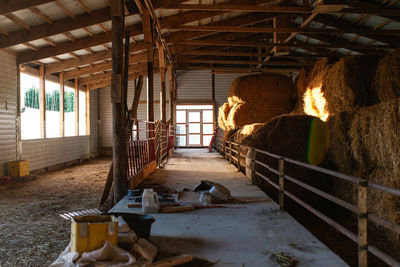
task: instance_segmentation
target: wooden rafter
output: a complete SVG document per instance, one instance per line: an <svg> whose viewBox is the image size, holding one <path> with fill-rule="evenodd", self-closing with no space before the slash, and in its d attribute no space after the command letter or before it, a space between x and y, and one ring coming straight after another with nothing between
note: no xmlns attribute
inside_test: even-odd
<svg viewBox="0 0 400 267"><path fill-rule="evenodd" d="M55 45L56 47L56 43L52 40L51 39L46 37L47 38L43 38L43 40L50 44L50 45L54 47Z"/></svg>
<svg viewBox="0 0 400 267"><path fill-rule="evenodd" d="M53 0L28 0L30 1L24 0L11 0L13 1L7 0L0 0L0 15L28 8L32 7L37 6L51 2L55 1Z"/></svg>
<svg viewBox="0 0 400 267"><path fill-rule="evenodd" d="M33 13L40 17L41 19L49 24L53 24L53 21L45 14L37 8L35 7L30 7L29 10Z"/></svg>
<svg viewBox="0 0 400 267"><path fill-rule="evenodd" d="M90 17L85 14L77 15L72 21L70 18L66 18L58 20L53 21L52 25L44 24L40 25L31 27L31 30L23 29L15 31L9 33L8 37L4 37L0 36L0 48L4 48L21 43L31 41L66 32L93 25L104 22L110 20L110 8L105 8L94 11Z"/></svg>
<svg viewBox="0 0 400 267"><path fill-rule="evenodd" d="M89 14L92 14L92 12L85 3L81 0L77 0L78 4Z"/></svg>
<svg viewBox="0 0 400 267"><path fill-rule="evenodd" d="M7 13L2 15L7 18L17 24L28 30L32 29L31 28L30 26L25 23L25 22L15 15L11 13Z"/></svg>
<svg viewBox="0 0 400 267"><path fill-rule="evenodd" d="M58 0L55 0L54 3L61 9L70 17L73 19L75 19L75 15L67 8Z"/></svg>

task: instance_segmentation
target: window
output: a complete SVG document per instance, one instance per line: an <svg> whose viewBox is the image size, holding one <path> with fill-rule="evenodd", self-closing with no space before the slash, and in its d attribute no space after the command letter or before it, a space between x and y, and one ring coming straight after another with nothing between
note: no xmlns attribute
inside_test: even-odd
<svg viewBox="0 0 400 267"><path fill-rule="evenodd" d="M80 91L79 92L79 135L86 135L86 92Z"/></svg>
<svg viewBox="0 0 400 267"><path fill-rule="evenodd" d="M46 103L46 137L49 138L60 137L60 114L59 110L60 84L49 81L45 81Z"/></svg>
<svg viewBox="0 0 400 267"><path fill-rule="evenodd" d="M75 90L72 88L65 86L64 91L64 135L67 136L75 136L75 127L76 129L75 122L75 116L76 108L74 105Z"/></svg>
<svg viewBox="0 0 400 267"><path fill-rule="evenodd" d="M23 73L21 73L20 78L21 95L20 93L21 101L21 137L23 140L40 138L40 121L39 98L39 78Z"/></svg>

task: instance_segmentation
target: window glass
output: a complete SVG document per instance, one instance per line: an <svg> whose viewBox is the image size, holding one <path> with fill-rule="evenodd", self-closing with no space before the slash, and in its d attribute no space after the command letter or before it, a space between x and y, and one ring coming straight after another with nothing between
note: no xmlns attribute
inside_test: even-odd
<svg viewBox="0 0 400 267"><path fill-rule="evenodd" d="M186 121L186 111L178 111L176 112L177 114L176 122L179 123L185 123Z"/></svg>
<svg viewBox="0 0 400 267"><path fill-rule="evenodd" d="M184 134L186 133L186 129L185 125L178 125L180 124L176 125L176 133L179 134Z"/></svg>
<svg viewBox="0 0 400 267"><path fill-rule="evenodd" d="M202 109L211 109L211 110L213 109L213 105L178 105L177 104L176 109L193 109L197 110Z"/></svg>
<svg viewBox="0 0 400 267"><path fill-rule="evenodd" d="M60 84L49 81L45 81L46 104L46 138L60 137L60 114L59 110L60 106L59 107L60 91Z"/></svg>
<svg viewBox="0 0 400 267"><path fill-rule="evenodd" d="M200 112L188 112L189 122L200 122Z"/></svg>
<svg viewBox="0 0 400 267"><path fill-rule="evenodd" d="M64 135L67 136L75 136L75 116L76 108L74 105L75 90L74 89L69 87L65 87L64 90Z"/></svg>
<svg viewBox="0 0 400 267"><path fill-rule="evenodd" d="M200 123L190 123L189 126L189 133L200 133Z"/></svg>
<svg viewBox="0 0 400 267"><path fill-rule="evenodd" d="M197 135L189 134L189 145L200 145L200 135Z"/></svg>
<svg viewBox="0 0 400 267"><path fill-rule="evenodd" d="M213 121L213 111L211 110L203 110L203 122L208 123L212 123Z"/></svg>
<svg viewBox="0 0 400 267"><path fill-rule="evenodd" d="M213 124L203 124L203 134L213 134Z"/></svg>
<svg viewBox="0 0 400 267"><path fill-rule="evenodd" d="M24 73L20 73L20 78L21 114L21 137L23 140L40 138L40 121L39 98L39 78Z"/></svg>
<svg viewBox="0 0 400 267"><path fill-rule="evenodd" d="M186 146L186 136L177 136L176 138L177 142L177 146Z"/></svg>

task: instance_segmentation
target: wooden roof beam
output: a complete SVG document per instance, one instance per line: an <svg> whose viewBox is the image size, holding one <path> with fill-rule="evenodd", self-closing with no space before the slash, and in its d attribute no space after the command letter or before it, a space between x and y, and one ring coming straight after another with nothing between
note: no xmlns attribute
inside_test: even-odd
<svg viewBox="0 0 400 267"><path fill-rule="evenodd" d="M66 32L89 26L101 23L110 20L110 8L104 8L94 11L90 17L86 14L77 15L72 21L70 18L66 18L58 20L52 22L53 25L43 24L36 26L31 27L30 26L31 30L25 29L9 32L9 35L6 37L0 36L0 48L4 48L25 42L31 41Z"/></svg>
<svg viewBox="0 0 400 267"><path fill-rule="evenodd" d="M49 24L53 24L53 21L45 14L38 9L34 7L30 7L29 9L30 11L38 16L44 21Z"/></svg>
<svg viewBox="0 0 400 267"><path fill-rule="evenodd" d="M7 18L13 22L28 30L29 30L32 28L28 25L21 19L15 15L11 13L7 13L2 15ZM9 36L6 38L10 38L10 34Z"/></svg>
<svg viewBox="0 0 400 267"><path fill-rule="evenodd" d="M89 64L111 58L111 50L106 51L98 52L92 55L84 55L77 57L69 59L64 60L62 63L51 63L46 65L45 71L46 75L52 73L63 71L63 70L78 67L84 65ZM135 44L130 44L130 52L133 53L139 51L145 50L145 47L144 42L138 42Z"/></svg>
<svg viewBox="0 0 400 267"><path fill-rule="evenodd" d="M26 9L32 7L37 6L51 2L55 1L53 0L28 0L30 1L24 0L0 0L0 15L7 13L14 12L19 10Z"/></svg>
<svg viewBox="0 0 400 267"><path fill-rule="evenodd" d="M400 30L384 30L364 29L360 29L355 27L347 28L330 29L298 28L299 27L293 28L284 28L262 27L243 27L221 26L187 26L184 25L180 26L170 27L170 29L188 31L197 31L230 32L258 33L297 33L304 34L302 33L313 34L340 34L345 33L364 34L383 35L387 35L400 34Z"/></svg>

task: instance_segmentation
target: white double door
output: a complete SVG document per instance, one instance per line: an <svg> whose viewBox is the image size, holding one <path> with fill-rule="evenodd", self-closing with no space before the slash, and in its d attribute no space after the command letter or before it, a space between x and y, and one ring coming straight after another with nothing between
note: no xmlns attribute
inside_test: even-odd
<svg viewBox="0 0 400 267"><path fill-rule="evenodd" d="M213 132L213 127L214 123L213 118L213 109L201 109L197 110L189 109L183 109L181 110L177 110L177 119L176 123L177 129L177 145L181 147L207 147L211 140Z"/></svg>

